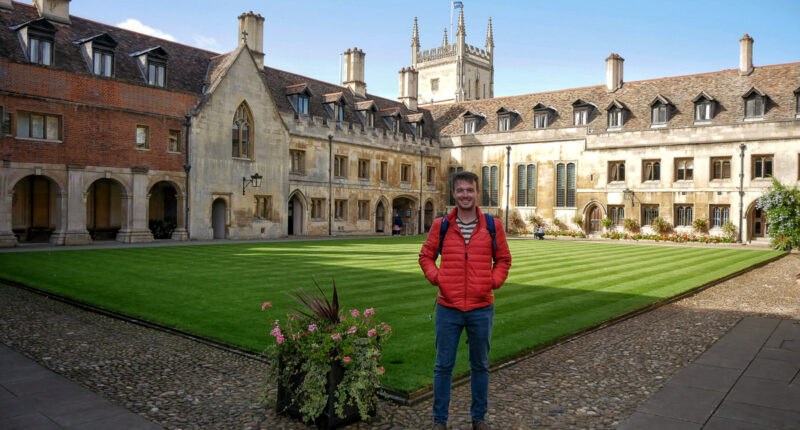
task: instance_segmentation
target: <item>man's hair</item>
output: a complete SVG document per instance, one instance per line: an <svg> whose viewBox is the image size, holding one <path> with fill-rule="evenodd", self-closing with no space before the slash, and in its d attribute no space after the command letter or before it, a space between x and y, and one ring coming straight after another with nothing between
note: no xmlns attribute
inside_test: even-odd
<svg viewBox="0 0 800 430"><path fill-rule="evenodd" d="M466 181L474 183L476 186L476 190L479 183L479 179L478 175L472 172L466 171L462 171L455 174L452 178L453 187L457 181Z"/></svg>

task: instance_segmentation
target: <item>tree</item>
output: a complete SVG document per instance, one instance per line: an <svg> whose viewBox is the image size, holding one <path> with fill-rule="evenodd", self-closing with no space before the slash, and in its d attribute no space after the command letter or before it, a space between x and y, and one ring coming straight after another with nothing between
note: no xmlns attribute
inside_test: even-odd
<svg viewBox="0 0 800 430"><path fill-rule="evenodd" d="M768 233L771 238L771 246L776 249L787 250L794 248L800 248L800 191L796 186L790 189L773 178L773 184L769 191L758 199L757 207L763 210L766 216L768 227Z"/></svg>

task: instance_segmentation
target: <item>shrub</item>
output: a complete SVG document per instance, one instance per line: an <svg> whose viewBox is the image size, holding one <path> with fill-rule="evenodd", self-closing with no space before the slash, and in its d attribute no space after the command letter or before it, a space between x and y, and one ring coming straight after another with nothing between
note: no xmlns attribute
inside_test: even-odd
<svg viewBox="0 0 800 430"><path fill-rule="evenodd" d="M572 218L572 222L578 226L581 227L583 224L583 219L581 215L576 215Z"/></svg>
<svg viewBox="0 0 800 430"><path fill-rule="evenodd" d="M672 227L668 222L661 217L658 217L653 221L652 226L653 230L658 234L664 234L670 231Z"/></svg>
<svg viewBox="0 0 800 430"><path fill-rule="evenodd" d="M602 219L601 219L600 223L605 229L609 229L613 224L613 220L611 218L607 217L606 217Z"/></svg>
<svg viewBox="0 0 800 430"><path fill-rule="evenodd" d="M757 200L757 207L765 210L768 226L768 234L772 238L771 245L777 249L787 250L800 247L800 191L796 186L790 189L773 178L773 184L769 191Z"/></svg>
<svg viewBox="0 0 800 430"><path fill-rule="evenodd" d="M172 233L176 227L176 223L170 221L156 220L149 220L149 227L153 235L154 239L169 239Z"/></svg>
<svg viewBox="0 0 800 430"><path fill-rule="evenodd" d="M633 233L637 233L640 229L640 225L638 221L634 219L630 218L625 218L623 222L624 227L626 231Z"/></svg>
<svg viewBox="0 0 800 430"><path fill-rule="evenodd" d="M544 221L540 216L533 214L528 217L528 222L532 224L537 227L539 226L543 226L544 225Z"/></svg>
<svg viewBox="0 0 800 430"><path fill-rule="evenodd" d="M735 225L731 222L730 221L726 221L723 225L722 227L722 231L724 236L725 237L732 240L736 237L737 233L737 229Z"/></svg>
<svg viewBox="0 0 800 430"><path fill-rule="evenodd" d="M512 214L509 223L512 230L520 231L524 231L526 226L524 222L517 213L513 213L515 214Z"/></svg>
<svg viewBox="0 0 800 430"><path fill-rule="evenodd" d="M704 218L698 218L693 221L693 227L695 231L702 233L707 233L708 231L708 220Z"/></svg>
<svg viewBox="0 0 800 430"><path fill-rule="evenodd" d="M559 219L554 217L552 221L552 224L560 230L562 230L566 229L567 226L564 223L564 222Z"/></svg>

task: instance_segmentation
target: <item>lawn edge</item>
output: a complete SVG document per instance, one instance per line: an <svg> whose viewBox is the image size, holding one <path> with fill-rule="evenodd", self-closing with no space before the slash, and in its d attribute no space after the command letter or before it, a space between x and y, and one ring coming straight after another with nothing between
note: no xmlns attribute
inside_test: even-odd
<svg viewBox="0 0 800 430"><path fill-rule="evenodd" d="M528 359L566 343L666 305L694 295L708 288L783 258L791 252L784 252L775 256L734 272L673 296L653 302L647 305L612 318L503 359L491 364L489 371L494 372ZM133 324L178 336L267 364L270 363L265 355L242 347L192 333L166 325L154 322L111 310L85 302L15 281L0 277L0 283L17 288L88 311ZM381 397L403 406L413 406L432 397L434 393L430 385L412 392L406 392L385 387L380 387L377 392ZM469 380L469 372L453 376L452 386L464 385Z"/></svg>

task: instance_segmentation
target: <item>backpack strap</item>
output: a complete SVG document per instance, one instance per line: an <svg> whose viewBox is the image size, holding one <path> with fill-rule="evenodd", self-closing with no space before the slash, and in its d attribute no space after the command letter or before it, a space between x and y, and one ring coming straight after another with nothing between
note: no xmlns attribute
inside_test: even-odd
<svg viewBox="0 0 800 430"><path fill-rule="evenodd" d="M484 213L487 225L487 228L490 234L492 242L492 253L494 259L494 252L497 247L496 238L496 228L494 220L494 217L487 213Z"/></svg>
<svg viewBox="0 0 800 430"><path fill-rule="evenodd" d="M448 230L450 225L449 221L446 217L442 217L442 221L440 229L438 249L434 258L434 262L438 258L442 251L444 238Z"/></svg>

